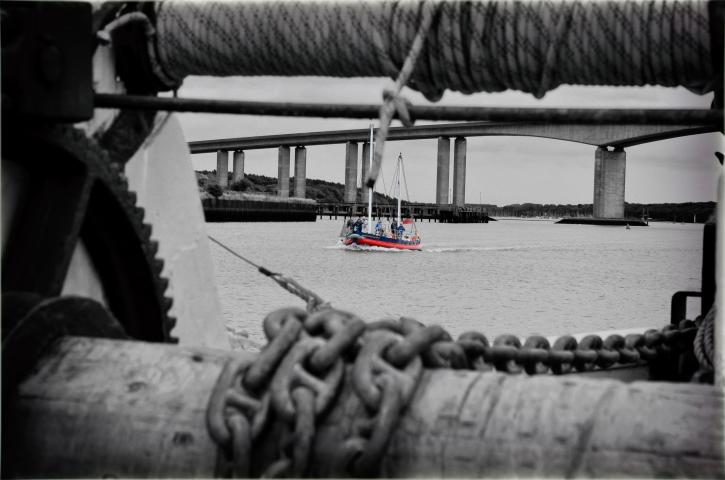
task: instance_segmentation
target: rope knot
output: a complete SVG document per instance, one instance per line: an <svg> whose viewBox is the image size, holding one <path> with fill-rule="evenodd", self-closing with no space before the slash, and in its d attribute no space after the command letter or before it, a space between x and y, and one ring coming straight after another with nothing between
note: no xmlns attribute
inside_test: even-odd
<svg viewBox="0 0 725 480"><path fill-rule="evenodd" d="M410 108L413 104L398 91L390 87L386 87L383 91L383 100L385 102L393 107L393 114L397 113L398 117L405 127L412 127L414 123L414 119L411 118L410 112Z"/></svg>

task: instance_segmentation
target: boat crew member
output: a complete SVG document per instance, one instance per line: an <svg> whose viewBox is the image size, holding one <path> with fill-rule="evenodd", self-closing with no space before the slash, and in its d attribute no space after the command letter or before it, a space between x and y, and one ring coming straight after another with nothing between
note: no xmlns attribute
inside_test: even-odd
<svg viewBox="0 0 725 480"><path fill-rule="evenodd" d="M397 228L398 230L398 237L402 237L403 234L405 230L405 228L402 223L400 224L399 224Z"/></svg>
<svg viewBox="0 0 725 480"><path fill-rule="evenodd" d="M398 228L397 222L394 218L391 223L391 230L392 236L393 238L397 238L397 231L398 233L397 226Z"/></svg>
<svg viewBox="0 0 725 480"><path fill-rule="evenodd" d="M380 220L377 221L375 228L375 234L379 236L383 235L382 234L382 224Z"/></svg>

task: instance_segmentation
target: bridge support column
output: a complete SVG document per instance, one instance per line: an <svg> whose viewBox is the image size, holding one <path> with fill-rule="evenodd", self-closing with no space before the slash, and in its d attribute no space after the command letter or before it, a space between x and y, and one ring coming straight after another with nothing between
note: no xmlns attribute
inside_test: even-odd
<svg viewBox="0 0 725 480"><path fill-rule="evenodd" d="M279 147L278 156L278 186L277 191L279 197L289 197L289 184L290 162L290 148L286 146Z"/></svg>
<svg viewBox="0 0 725 480"><path fill-rule="evenodd" d="M345 175L345 188L344 201L347 203L353 203L356 201L357 193L357 177L358 145L356 142L346 142Z"/></svg>
<svg viewBox="0 0 725 480"><path fill-rule="evenodd" d="M306 148L302 146L297 146L295 149L295 168L294 197L305 198L306 192Z"/></svg>
<svg viewBox="0 0 725 480"><path fill-rule="evenodd" d="M244 150L235 150L233 156L233 169L232 182L234 183L239 181L244 178Z"/></svg>
<svg viewBox="0 0 725 480"><path fill-rule="evenodd" d="M217 180L218 184L222 187L227 187L228 183L228 151L217 150Z"/></svg>
<svg viewBox="0 0 725 480"><path fill-rule="evenodd" d="M450 139L447 137L438 137L437 164L436 198L436 203L440 205L449 203L450 163Z"/></svg>
<svg viewBox="0 0 725 480"><path fill-rule="evenodd" d="M466 150L466 139L463 137L456 137L454 144L454 168L453 191L453 204L457 206L465 206L465 194Z"/></svg>
<svg viewBox="0 0 725 480"><path fill-rule="evenodd" d="M613 151L609 151L605 148L599 147L595 153L594 189L593 210L593 218L624 218L625 188L626 154L623 149L617 148Z"/></svg>
<svg viewBox="0 0 725 480"><path fill-rule="evenodd" d="M360 196L360 201L367 202L368 195L367 192L367 188L365 188L365 179L367 175L369 168L370 142L365 142L362 144L361 163L361 179L360 183L361 187Z"/></svg>

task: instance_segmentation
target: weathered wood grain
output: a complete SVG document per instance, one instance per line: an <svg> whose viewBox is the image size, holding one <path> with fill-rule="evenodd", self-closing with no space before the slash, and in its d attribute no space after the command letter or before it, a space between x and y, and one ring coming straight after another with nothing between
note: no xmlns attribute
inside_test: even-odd
<svg viewBox="0 0 725 480"><path fill-rule="evenodd" d="M644 382L625 383L613 380L546 376L534 377L463 371L428 370L400 421L380 466L383 477L695 477L722 478L725 474L723 455L723 393L718 388L704 385ZM205 415L209 396L225 359L244 353L115 340L64 337L50 349L3 410L3 476L38 477L213 477L218 451L206 430ZM333 408L319 424L309 473L314 476L343 476L339 455L356 422L367 414L347 382ZM252 463L253 473L260 473L279 453L282 426L275 424L255 442Z"/></svg>

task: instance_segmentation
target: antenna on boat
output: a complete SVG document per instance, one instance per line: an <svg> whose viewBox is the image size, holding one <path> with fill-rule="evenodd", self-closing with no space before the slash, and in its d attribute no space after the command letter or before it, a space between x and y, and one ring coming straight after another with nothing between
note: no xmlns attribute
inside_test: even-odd
<svg viewBox="0 0 725 480"><path fill-rule="evenodd" d="M399 226L401 222L401 200L400 177L400 170L402 159L402 153L399 153L399 155L396 167L397 189L396 195L397 197L397 222Z"/></svg>
<svg viewBox="0 0 725 480"><path fill-rule="evenodd" d="M374 184L368 188L369 197L368 202L368 233L374 232L372 224L372 206L373 192ZM369 161L368 172L372 168L373 160L374 141L373 140L373 125L371 122L370 127L370 140L369 157Z"/></svg>

